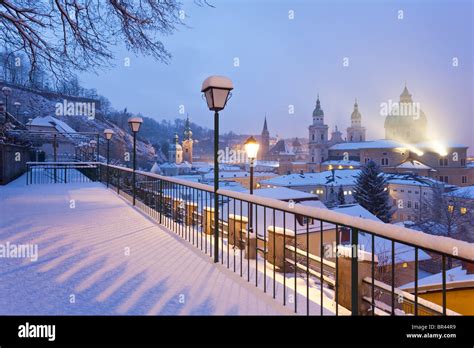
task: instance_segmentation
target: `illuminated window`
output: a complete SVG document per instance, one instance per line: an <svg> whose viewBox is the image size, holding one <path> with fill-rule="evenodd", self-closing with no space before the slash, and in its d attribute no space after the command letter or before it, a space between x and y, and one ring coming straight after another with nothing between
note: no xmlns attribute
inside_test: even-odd
<svg viewBox="0 0 474 348"><path fill-rule="evenodd" d="M346 191L344 191L344 195L347 195L349 193Z"/></svg>
<svg viewBox="0 0 474 348"><path fill-rule="evenodd" d="M448 212L452 213L454 209L455 208L451 205L449 205L448 208Z"/></svg>
<svg viewBox="0 0 474 348"><path fill-rule="evenodd" d="M461 207L460 211L462 215L466 214L467 212L467 208L463 207Z"/></svg>
<svg viewBox="0 0 474 348"><path fill-rule="evenodd" d="M351 169L355 168L351 165L351 166L348 167Z"/></svg>
<svg viewBox="0 0 474 348"><path fill-rule="evenodd" d="M333 168L332 164L331 166L330 164L328 167L329 170L332 170Z"/></svg>
<svg viewBox="0 0 474 348"><path fill-rule="evenodd" d="M339 164L338 169L343 169L342 165L340 165Z"/></svg>

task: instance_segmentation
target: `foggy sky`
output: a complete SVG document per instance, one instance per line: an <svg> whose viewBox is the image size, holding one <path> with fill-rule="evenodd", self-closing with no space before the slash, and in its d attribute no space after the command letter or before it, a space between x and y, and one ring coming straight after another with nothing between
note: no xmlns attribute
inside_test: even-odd
<svg viewBox="0 0 474 348"><path fill-rule="evenodd" d="M405 83L427 116L431 133L446 139L464 143L470 146L469 153L474 154L473 74L473 6L471 1L414 1L353 0L337 1L318 1L210 0L215 8L197 6L191 1L184 1L185 27L162 41L173 56L168 66L147 58L134 56L117 46L115 67L97 74L84 74L79 77L84 85L108 97L116 109L124 109L157 119L183 117L188 112L192 121L212 128L212 115L199 94L201 83L210 74L226 75L233 80L235 89L226 109L221 114L221 132L260 133L266 113L271 135L307 137L316 98L319 93L326 122L332 130L336 124L343 132L349 124L354 100L357 97L368 139L382 138L384 117L380 115L380 104L398 100ZM131 67L124 67L125 57L130 57ZM344 57L349 58L349 66L343 67ZM294 105L295 114L289 114L289 105ZM457 58L459 65L453 68L453 58ZM184 105L185 113L179 114L180 105ZM403 10L403 19L398 19L399 10ZM289 11L294 11L294 19L289 19ZM241 65L234 67L235 57Z"/></svg>

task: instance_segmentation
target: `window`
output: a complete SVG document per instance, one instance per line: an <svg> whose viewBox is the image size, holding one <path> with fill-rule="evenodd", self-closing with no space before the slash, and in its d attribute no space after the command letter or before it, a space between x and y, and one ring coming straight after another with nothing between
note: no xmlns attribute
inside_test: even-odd
<svg viewBox="0 0 474 348"><path fill-rule="evenodd" d="M412 193L412 191L410 190L408 190L408 193Z"/></svg>
<svg viewBox="0 0 474 348"><path fill-rule="evenodd" d="M403 189L401 189L400 192L405 192L405 190Z"/></svg>
<svg viewBox="0 0 474 348"><path fill-rule="evenodd" d="M345 197L348 193L347 191L344 191L344 192Z"/></svg>
<svg viewBox="0 0 474 348"><path fill-rule="evenodd" d="M467 208L463 207L461 207L460 210L461 214L464 215L467 213Z"/></svg>
<svg viewBox="0 0 474 348"><path fill-rule="evenodd" d="M418 202L414 202L414 207L415 209L419 209L419 203Z"/></svg>
<svg viewBox="0 0 474 348"><path fill-rule="evenodd" d="M467 176L462 176L462 183L464 184L468 182L468 180Z"/></svg>
<svg viewBox="0 0 474 348"><path fill-rule="evenodd" d="M444 176L444 182L447 183L448 183L448 176Z"/></svg>
<svg viewBox="0 0 474 348"><path fill-rule="evenodd" d="M448 159L446 158L440 158L439 161L439 165L442 166L448 166Z"/></svg>
<svg viewBox="0 0 474 348"><path fill-rule="evenodd" d="M388 158L382 158L381 161L382 166L388 166L389 161Z"/></svg>
<svg viewBox="0 0 474 348"><path fill-rule="evenodd" d="M315 139L315 134L313 132L312 137L313 142Z"/></svg>
<svg viewBox="0 0 474 348"><path fill-rule="evenodd" d="M413 193L417 194L420 192L416 191Z"/></svg>
<svg viewBox="0 0 474 348"><path fill-rule="evenodd" d="M461 162L461 166L465 166L466 164L466 160L465 159L461 159L460 162Z"/></svg>
<svg viewBox="0 0 474 348"><path fill-rule="evenodd" d="M397 192L397 189L392 189L393 192Z"/></svg>
<svg viewBox="0 0 474 348"><path fill-rule="evenodd" d="M324 134L321 134L321 140L324 140Z"/></svg>
<svg viewBox="0 0 474 348"><path fill-rule="evenodd" d="M413 202L409 201L407 203L407 208L411 208L412 207L412 203Z"/></svg>
<svg viewBox="0 0 474 348"><path fill-rule="evenodd" d="M449 205L448 208L448 212L451 213L454 211L454 207L451 205Z"/></svg>

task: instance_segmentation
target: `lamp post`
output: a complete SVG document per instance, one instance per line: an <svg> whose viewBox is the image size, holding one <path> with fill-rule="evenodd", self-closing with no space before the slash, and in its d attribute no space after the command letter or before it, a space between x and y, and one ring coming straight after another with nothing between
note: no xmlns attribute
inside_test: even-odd
<svg viewBox="0 0 474 348"><path fill-rule="evenodd" d="M246 141L244 145L248 160L249 160L250 182L250 194L253 195L254 177L254 170L255 160L257 157L258 150L259 148L259 144L253 136L250 136ZM253 230L253 206L251 203L249 206L249 228L248 230L249 234L248 239L250 238L250 234Z"/></svg>
<svg viewBox="0 0 474 348"><path fill-rule="evenodd" d="M251 135L246 141L244 145L247 156L249 160L250 172L250 194L253 194L253 190L254 172L255 159L257 158L258 148L259 150L259 145L255 138Z"/></svg>
<svg viewBox="0 0 474 348"><path fill-rule="evenodd" d="M16 117L18 121L20 121L19 118L19 110L21 106L21 103L17 101L14 104L15 109L16 107Z"/></svg>
<svg viewBox="0 0 474 348"><path fill-rule="evenodd" d="M103 133L107 141L107 167L106 171L107 181L107 187L109 187L109 165L110 145L110 141L114 133L114 131L110 129L105 129Z"/></svg>
<svg viewBox="0 0 474 348"><path fill-rule="evenodd" d="M97 145L97 141L95 140L90 140L89 144L91 151L90 149L91 155L91 160L93 161L94 159L94 155L95 149Z"/></svg>
<svg viewBox="0 0 474 348"><path fill-rule="evenodd" d="M218 253L219 227L218 215L219 201L217 192L219 188L219 165L218 161L219 139L219 111L224 109L231 94L230 91L234 88L231 80L222 76L210 76L203 82L201 90L205 97L209 109L214 112L214 263L219 261Z"/></svg>
<svg viewBox="0 0 474 348"><path fill-rule="evenodd" d="M8 98L10 95L12 91L11 88L5 86L5 87L2 88L2 92L5 97L5 122L7 122L8 118Z"/></svg>
<svg viewBox="0 0 474 348"><path fill-rule="evenodd" d="M132 175L133 189L133 205L135 205L136 199L136 135L138 132L143 122L143 119L139 117L132 117L128 119L128 122L131 130L133 134L133 171Z"/></svg>

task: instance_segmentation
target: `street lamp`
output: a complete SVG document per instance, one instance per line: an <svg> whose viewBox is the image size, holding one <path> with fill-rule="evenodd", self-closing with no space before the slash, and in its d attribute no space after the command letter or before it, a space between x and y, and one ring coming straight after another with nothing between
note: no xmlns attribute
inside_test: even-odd
<svg viewBox="0 0 474 348"><path fill-rule="evenodd" d="M93 161L94 158L94 152L97 145L97 141L95 140L90 140L89 144L91 151L90 151L91 153L91 157Z"/></svg>
<svg viewBox="0 0 474 348"><path fill-rule="evenodd" d="M8 119L8 98L11 94L12 91L11 88L5 86L5 87L2 88L2 93L4 94L5 98L5 123Z"/></svg>
<svg viewBox="0 0 474 348"><path fill-rule="evenodd" d="M257 157L258 150L259 148L259 144L253 136L250 136L246 141L244 145L245 150L247 154L247 158L249 159L250 181L250 194L253 195L254 177L254 170L255 160ZM253 230L253 206L251 203L249 206L249 227L248 231L247 242L249 242L250 236Z"/></svg>
<svg viewBox="0 0 474 348"><path fill-rule="evenodd" d="M103 133L107 141L107 168L106 172L107 180L107 187L109 187L109 167L110 141L112 137L115 132L113 130L109 129L105 129Z"/></svg>
<svg viewBox="0 0 474 348"><path fill-rule="evenodd" d="M218 228L219 224L218 217L218 197L217 192L219 188L219 165L218 161L219 139L219 111L224 109L231 93L229 92L234 88L231 80L222 76L210 76L203 82L201 90L205 97L209 109L214 112L214 262L218 263L218 248L219 232Z"/></svg>
<svg viewBox="0 0 474 348"><path fill-rule="evenodd" d="M19 118L19 108L21 107L21 103L17 101L14 104L14 105L16 109L16 117L18 121L20 121Z"/></svg>
<svg viewBox="0 0 474 348"><path fill-rule="evenodd" d="M257 154L259 149L259 144L253 136L250 136L246 141L244 145L246 153L250 163L250 194L253 194L253 183L255 159L257 158Z"/></svg>
<svg viewBox="0 0 474 348"><path fill-rule="evenodd" d="M132 117L128 119L128 122L131 130L133 134L133 171L132 175L133 187L133 205L135 205L136 197L136 172L135 174L136 168L136 134L138 133L142 123L143 123L143 119L139 117Z"/></svg>

